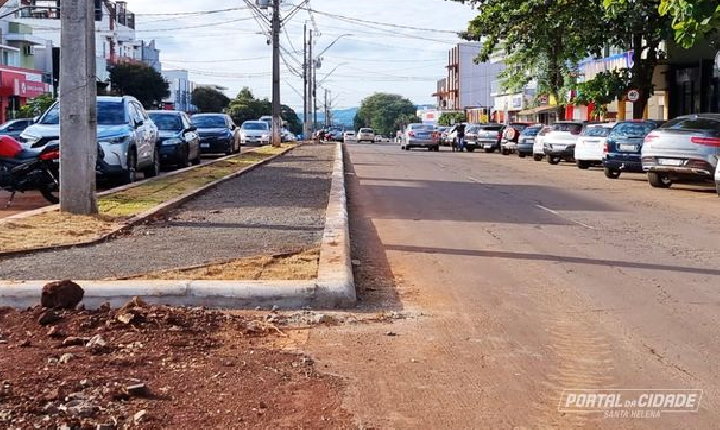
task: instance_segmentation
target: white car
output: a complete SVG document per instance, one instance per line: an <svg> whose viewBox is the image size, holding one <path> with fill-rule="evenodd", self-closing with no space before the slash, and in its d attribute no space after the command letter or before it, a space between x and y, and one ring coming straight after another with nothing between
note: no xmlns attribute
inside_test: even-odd
<svg viewBox="0 0 720 430"><path fill-rule="evenodd" d="M355 131L351 130L348 130L344 132L343 137L344 142L355 141L356 139L356 135Z"/></svg>
<svg viewBox="0 0 720 430"><path fill-rule="evenodd" d="M536 161L542 161L545 155L544 148L544 143L546 135L551 131L551 127L548 126L544 126L535 138L533 145L533 159Z"/></svg>
<svg viewBox="0 0 720 430"><path fill-rule="evenodd" d="M720 196L720 163L719 162L716 169L715 178L716 188L719 198Z"/></svg>
<svg viewBox="0 0 720 430"><path fill-rule="evenodd" d="M604 146L611 131L616 123L605 123L601 124L590 124L585 127L577 141L575 149L575 158L578 169L587 169L592 166L602 165Z"/></svg>
<svg viewBox="0 0 720 430"><path fill-rule="evenodd" d="M373 143L375 140L375 133L374 129L368 128L362 128L358 131L357 136L357 141L361 143L361 142L365 141L366 142Z"/></svg>
<svg viewBox="0 0 720 430"><path fill-rule="evenodd" d="M266 121L246 121L241 126L240 131L241 141L242 145L251 145L249 144L265 145L270 143L270 127Z"/></svg>

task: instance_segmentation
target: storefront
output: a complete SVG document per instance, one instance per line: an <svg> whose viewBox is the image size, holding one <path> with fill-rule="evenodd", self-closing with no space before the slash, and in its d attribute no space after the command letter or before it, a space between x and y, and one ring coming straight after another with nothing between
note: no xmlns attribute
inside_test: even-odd
<svg viewBox="0 0 720 430"><path fill-rule="evenodd" d="M0 123L3 123L12 118L14 113L27 103L28 99L34 98L50 92L50 86L43 82L42 73L32 70L6 66L0 66Z"/></svg>

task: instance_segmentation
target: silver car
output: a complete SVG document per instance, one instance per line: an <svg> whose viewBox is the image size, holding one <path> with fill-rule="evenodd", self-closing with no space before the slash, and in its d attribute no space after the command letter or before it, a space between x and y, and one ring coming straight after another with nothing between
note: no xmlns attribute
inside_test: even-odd
<svg viewBox="0 0 720 430"><path fill-rule="evenodd" d="M678 117L670 121L646 136L642 149L642 170L648 174L648 180L651 186L661 188L666 188L671 186L673 182L713 182L720 152L720 114L701 114Z"/></svg>
<svg viewBox="0 0 720 430"><path fill-rule="evenodd" d="M108 174L117 177L122 184L135 182L137 170L141 170L146 178L156 176L160 171L160 159L159 130L138 100L132 97L97 97L97 137L104 154L104 160L108 166ZM55 103L36 123L24 130L20 137L25 146L39 148L59 139L60 129L60 116L59 103Z"/></svg>
<svg viewBox="0 0 720 430"><path fill-rule="evenodd" d="M415 123L408 125L402 139L401 145L401 149L405 150L409 150L413 148L426 148L430 151L439 152L439 143L438 132L434 129L433 125L427 124Z"/></svg>

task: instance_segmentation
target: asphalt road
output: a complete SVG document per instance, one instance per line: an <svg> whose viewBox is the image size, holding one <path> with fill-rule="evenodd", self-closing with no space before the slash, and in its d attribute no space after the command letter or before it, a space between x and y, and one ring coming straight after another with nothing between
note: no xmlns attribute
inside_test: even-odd
<svg viewBox="0 0 720 430"><path fill-rule="evenodd" d="M394 325L331 328L313 333L305 346L328 371L349 378L346 405L364 424L390 428L487 428L587 426L609 428L716 428L720 420L720 337L718 333L720 302L720 203L712 188L678 187L667 190L650 189L643 175L625 175L618 181L607 180L597 168L584 172L569 164L557 166L499 154L401 151L396 144L352 144L348 147L351 212L356 270L363 309L404 311ZM663 414L653 419L605 419L602 414L559 413L558 406L563 389L650 389L704 389L698 413Z"/></svg>

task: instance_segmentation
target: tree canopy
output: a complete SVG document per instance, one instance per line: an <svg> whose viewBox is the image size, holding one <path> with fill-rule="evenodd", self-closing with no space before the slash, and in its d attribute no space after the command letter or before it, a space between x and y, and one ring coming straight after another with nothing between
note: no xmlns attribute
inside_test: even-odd
<svg viewBox="0 0 720 430"><path fill-rule="evenodd" d="M354 124L356 129L367 127L375 129L378 134L389 136L394 135L400 123L409 123L418 120L416 116L417 110L415 106L410 100L398 95L383 93L377 93L364 99L355 117Z"/></svg>
<svg viewBox="0 0 720 430"><path fill-rule="evenodd" d="M222 112L230 105L230 99L221 92L211 88L200 87L195 89L192 93L192 103L197 106L199 111L208 113L215 112Z"/></svg>
<svg viewBox="0 0 720 430"><path fill-rule="evenodd" d="M720 27L720 2L717 0L661 0L659 12L663 15L669 15L672 19L672 26L675 33L675 40L681 45L688 48L694 45L699 39L706 38L712 35L716 35Z"/></svg>
<svg viewBox="0 0 720 430"><path fill-rule="evenodd" d="M251 121L258 120L260 117L272 114L272 104L267 98L263 99L256 99L249 87L244 87L235 98L231 100L226 111L233 119L236 124L241 124L246 121ZM286 105L281 105L281 117L287 124L288 130L295 134L300 134L302 131L302 124L296 112L290 107Z"/></svg>
<svg viewBox="0 0 720 430"><path fill-rule="evenodd" d="M139 100L145 108L157 107L161 104L162 100L170 95L169 88L169 84L165 80L160 73L150 66L133 64L122 64L113 67L110 71L110 81L113 92L123 95L132 96Z"/></svg>

